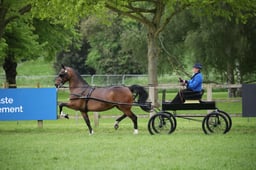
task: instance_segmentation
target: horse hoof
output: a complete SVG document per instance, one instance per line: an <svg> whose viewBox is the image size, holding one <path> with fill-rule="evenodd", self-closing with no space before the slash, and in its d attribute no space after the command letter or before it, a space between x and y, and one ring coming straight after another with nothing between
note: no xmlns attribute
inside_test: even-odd
<svg viewBox="0 0 256 170"><path fill-rule="evenodd" d="M64 118L69 119L69 115L67 113L64 117Z"/></svg>
<svg viewBox="0 0 256 170"><path fill-rule="evenodd" d="M94 134L94 133L93 129L89 134L90 136Z"/></svg>
<svg viewBox="0 0 256 170"><path fill-rule="evenodd" d="M117 130L119 127L119 125L117 124L114 125L115 130Z"/></svg>
<svg viewBox="0 0 256 170"><path fill-rule="evenodd" d="M139 129L134 129L134 133L133 134L137 135L139 133L138 130Z"/></svg>
<svg viewBox="0 0 256 170"><path fill-rule="evenodd" d="M69 115L64 113L65 112L61 112L59 116L61 117L65 117L63 118L69 119Z"/></svg>

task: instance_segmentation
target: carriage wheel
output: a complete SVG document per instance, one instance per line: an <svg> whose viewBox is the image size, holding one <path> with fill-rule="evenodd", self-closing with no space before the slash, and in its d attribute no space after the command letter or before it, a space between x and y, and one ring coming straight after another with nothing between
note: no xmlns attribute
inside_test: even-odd
<svg viewBox="0 0 256 170"><path fill-rule="evenodd" d="M148 129L150 133L151 134L162 134L166 133L168 134L172 132L173 130L174 124L169 114L163 113L157 113L156 115L152 116L150 122L149 120Z"/></svg>
<svg viewBox="0 0 256 170"><path fill-rule="evenodd" d="M153 130L153 124L152 126L153 122L154 117L153 119L154 115L149 119L148 124L148 130L151 135L154 135L155 132Z"/></svg>
<svg viewBox="0 0 256 170"><path fill-rule="evenodd" d="M160 113L164 113L169 115L171 120L172 120L173 124L173 127L170 132L171 133L175 131L177 126L176 118L175 117L172 113L168 112L164 111L166 112L162 112Z"/></svg>
<svg viewBox="0 0 256 170"><path fill-rule="evenodd" d="M172 133L175 129L176 124L176 120L174 116L171 114L166 113L162 112L163 113L158 113L152 116L149 121L148 124L148 129L149 133L153 135L153 134L157 133L158 134L168 134Z"/></svg>
<svg viewBox="0 0 256 170"><path fill-rule="evenodd" d="M168 115L171 120L169 121L172 121L172 128L171 126L170 130L168 134L170 134L175 131L176 127L177 124L176 119L173 115L172 113L168 112L164 112L166 111L158 113L159 114L164 114ZM153 125L155 125L154 121L156 120L153 120L152 123L152 129L153 129L155 133L159 133L159 132L156 126ZM160 115L158 118L161 119ZM164 124L164 121L163 122Z"/></svg>
<svg viewBox="0 0 256 170"><path fill-rule="evenodd" d="M228 116L230 115L225 112L220 110L216 110L223 115L227 120L228 124L228 127L227 132L229 132L232 126L232 120L230 116Z"/></svg>
<svg viewBox="0 0 256 170"><path fill-rule="evenodd" d="M203 130L205 134L215 133L216 134L222 133L223 134L227 133L228 129L228 122L226 118L222 114L214 112L213 112L209 114L204 118L202 125Z"/></svg>

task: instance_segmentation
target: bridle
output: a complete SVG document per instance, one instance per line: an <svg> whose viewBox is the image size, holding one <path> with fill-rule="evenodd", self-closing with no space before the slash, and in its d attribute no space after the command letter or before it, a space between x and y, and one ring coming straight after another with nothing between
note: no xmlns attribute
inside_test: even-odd
<svg viewBox="0 0 256 170"><path fill-rule="evenodd" d="M59 76L55 79L60 79L57 81L61 81L60 82L57 87L57 83L56 86L57 88L61 88L69 79L68 73L66 69L62 72L62 71L57 75Z"/></svg>

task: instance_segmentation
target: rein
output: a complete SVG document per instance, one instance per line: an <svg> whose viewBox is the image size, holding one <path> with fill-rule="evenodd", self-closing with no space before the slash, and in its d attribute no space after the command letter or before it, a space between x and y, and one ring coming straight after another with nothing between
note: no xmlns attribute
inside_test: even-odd
<svg viewBox="0 0 256 170"><path fill-rule="evenodd" d="M151 106L151 102L147 102L144 104L139 104L138 102L130 103L112 102L114 101L105 100L97 98L85 96L81 96L79 97L70 99L70 100L74 100L83 99L87 100L87 101L91 99L92 100L93 100L97 101L111 104L116 105L120 105L135 106Z"/></svg>

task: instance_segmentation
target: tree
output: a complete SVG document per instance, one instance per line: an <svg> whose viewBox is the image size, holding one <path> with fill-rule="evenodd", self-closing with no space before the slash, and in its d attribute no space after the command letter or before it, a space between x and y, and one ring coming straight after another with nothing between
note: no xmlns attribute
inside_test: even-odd
<svg viewBox="0 0 256 170"><path fill-rule="evenodd" d="M3 65L5 72L6 76L6 80L10 87L16 87L16 74L17 76L16 68L18 62L42 56L46 58L51 58L55 56L56 50L65 48L66 44L69 43L74 36L70 36L73 32L72 28L67 29L59 24L51 24L46 20L36 20L31 14L31 10L33 7L32 2L36 2L31 0L27 1L11 0L7 1L3 0L0 3L0 47L1 47L0 51L1 55L0 60ZM71 38L65 38L69 36Z"/></svg>
<svg viewBox="0 0 256 170"><path fill-rule="evenodd" d="M16 73L17 62L23 60L25 60L29 58L31 59L34 57L38 57L38 55L41 51L39 50L43 47L37 42L38 36L33 33L35 27L27 25L26 21L20 20L16 20L18 21L14 21L6 26L5 32L3 36L4 41L5 39L6 47L3 54L4 57L3 62L3 67L5 71L6 79L9 85L9 87L15 88L16 86L16 79L17 71ZM25 57L28 56L30 57Z"/></svg>
<svg viewBox="0 0 256 170"><path fill-rule="evenodd" d="M81 31L83 35L88 41L91 47L89 55L86 62L88 65L92 66L96 69L98 73L113 74L140 74L145 73L146 67L145 54L145 49L143 45L145 45L145 41L140 34L144 34L139 28L138 24L133 21L129 20L124 20L119 16L113 15L111 25L104 25L95 17L89 17L85 19L81 22Z"/></svg>
<svg viewBox="0 0 256 170"><path fill-rule="evenodd" d="M163 73L172 73L174 72L181 76L185 76L188 78L192 77L191 76L190 70L192 62L193 64L197 61L191 61L193 60L190 54L191 54L187 46L186 48L185 40L187 36L191 30L196 30L198 27L198 23L197 23L193 21L195 17L192 14L191 9L188 9L181 12L175 16L173 18L166 27L166 29L161 33L159 38L161 50L160 59L159 63L162 67L158 69ZM189 73L187 70L187 64L189 67ZM205 73L205 68L204 71Z"/></svg>
<svg viewBox="0 0 256 170"><path fill-rule="evenodd" d="M27 2L26 2L18 0L1 0L0 3L0 38L2 38L6 27L8 24L19 18L23 15L24 15L30 11L32 7L28 0Z"/></svg>
<svg viewBox="0 0 256 170"><path fill-rule="evenodd" d="M159 35L164 29L171 19L178 13L183 10L190 5L190 4L185 1L172 1L160 0L156 1L146 0L143 1L139 0L130 0L126 1L106 1L106 7L113 11L117 13L134 19L145 26L147 29L147 47L148 51L147 55L148 63L149 85L154 87L158 85L157 74L157 68L159 56L159 45L158 41ZM153 104L157 104L158 100L157 95L157 90L154 90L154 99Z"/></svg>
<svg viewBox="0 0 256 170"><path fill-rule="evenodd" d="M61 64L68 65L71 67L76 68L77 71L81 74L90 74L92 75L96 73L96 70L91 67L87 65L85 65L85 62L88 56L89 49L91 48L89 44L86 40L81 41L82 45L81 47L76 47L75 44L77 43L72 43L68 49L66 50L61 51L56 57L56 63L55 61L54 66L56 73L58 73L61 66Z"/></svg>
<svg viewBox="0 0 256 170"><path fill-rule="evenodd" d="M255 31L256 23L256 17L252 17L254 18L250 18L246 24L241 25L240 32L243 36L241 43L244 48L244 52L239 59L239 66L238 66L240 71L241 77L240 83L255 82L256 66L256 56L255 58L256 50L256 29Z"/></svg>
<svg viewBox="0 0 256 170"><path fill-rule="evenodd" d="M149 84L153 86L157 86L157 68L159 56L159 48L158 39L159 35L165 28L171 19L177 14L187 8L195 8L198 15L202 14L208 16L223 16L227 18L233 16L245 22L248 17L255 15L256 3L255 1L247 0L233 1L227 0L223 1L215 0L181 0L177 1L171 0L122 0L118 1L114 0L80 0L71 2L67 1L40 1L36 0L32 2L32 10L33 14L42 18L49 18L54 23L64 23L67 27L79 21L85 15L91 15L93 14L99 16L107 21L108 17L106 13L107 9L109 9L119 14L133 19L144 25L147 29L147 42L148 52L147 54L148 64ZM157 94L155 90L154 95L156 99L152 102L157 104Z"/></svg>
<svg viewBox="0 0 256 170"><path fill-rule="evenodd" d="M157 68L159 57L159 46L158 41L159 35L165 28L168 23L172 20L175 15L188 8L188 7L193 8L197 11L205 15L212 16L222 16L228 18L232 16L236 16L238 20L246 21L248 17L253 16L256 9L256 3L249 0L235 1L213 1L207 0L202 2L201 0L197 1L182 0L178 1L162 0L132 0L114 1L106 1L106 7L113 11L117 12L119 14L132 18L146 26L147 30L148 48L148 64L149 84L153 86L157 86ZM153 102L153 104L157 103L157 91L154 92L155 100L151 102Z"/></svg>
<svg viewBox="0 0 256 170"><path fill-rule="evenodd" d="M10 41L16 42L16 46L17 44L18 45L15 39L17 38L16 36L20 34L18 33L24 33L19 28L17 29L13 28L17 25L20 26L21 22L11 23L13 22L17 19L29 12L31 9L31 5L23 2L21 1L14 0L8 1L3 0L1 1L0 2L0 41L0 48L1 46L0 52L1 56L8 56L6 57L1 57L1 61L4 62L3 67L5 71L8 83L12 86L10 87L16 87L16 82L15 78L17 74L16 70L17 64L15 61L14 52L16 50L20 50L16 47L18 46L14 47L13 51L9 49L8 48L8 43L10 43ZM31 30L29 30L25 32L31 35ZM5 31L7 35L4 38L4 36ZM6 38L11 38L7 41ZM9 30L5 30L9 27Z"/></svg>
<svg viewBox="0 0 256 170"><path fill-rule="evenodd" d="M152 86L157 86L158 82L157 77L157 67L158 63L159 51L158 37L170 20L178 13L183 10L192 4L186 0L179 1L159 0L122 0L118 1L114 0L91 0L87 1L81 0L79 1L75 1L72 5L68 2L52 1L46 2L48 3L38 1L35 4L37 7L34 12L39 15L43 18L48 17L54 20L54 22L59 22L65 20L68 24L79 20L80 19L74 20L74 15L78 18L86 14L95 14L106 20L109 17L106 14L106 8L135 20L140 23L144 25L147 29L147 47L148 51L147 54L148 64L149 84ZM157 92L155 89L154 93L155 99L152 103L157 103ZM52 6L56 9L62 9L60 10L51 10Z"/></svg>
<svg viewBox="0 0 256 170"><path fill-rule="evenodd" d="M244 76L247 74L252 74L255 66L255 60L252 56L254 50L253 46L256 36L253 30L251 29L255 23L253 21L245 23L236 23L233 17L231 21L221 17L214 17L210 20L195 16L193 20L198 24L195 24L199 26L195 29L191 29L190 32L186 38L186 44L188 51L190 51L191 56L207 65L206 70L212 70L220 75L218 78L215 74L215 81L225 82L229 84L239 83L243 83ZM250 64L250 69L247 68Z"/></svg>

